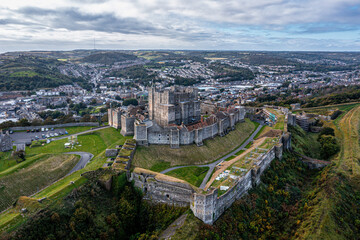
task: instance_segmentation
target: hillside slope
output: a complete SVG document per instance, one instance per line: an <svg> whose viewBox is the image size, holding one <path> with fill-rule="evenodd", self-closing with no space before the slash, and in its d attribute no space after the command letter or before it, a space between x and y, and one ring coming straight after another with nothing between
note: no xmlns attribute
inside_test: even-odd
<svg viewBox="0 0 360 240"><path fill-rule="evenodd" d="M61 85L77 83L84 88L88 88L88 83L85 79L81 78L69 77L61 74L57 67L63 64L63 63L55 59L34 57L32 56L20 56L16 58L3 60L0 65L0 91L27 90L33 90L41 88L53 88Z"/></svg>
<svg viewBox="0 0 360 240"><path fill-rule="evenodd" d="M332 160L332 165L323 170L317 181L317 186L309 199L310 213L308 217L302 223L297 233L297 239L356 239L360 234L360 166L359 161L360 157L359 134L360 107L356 107L349 111L340 121L336 133L336 137L342 142L341 150L337 157Z"/></svg>

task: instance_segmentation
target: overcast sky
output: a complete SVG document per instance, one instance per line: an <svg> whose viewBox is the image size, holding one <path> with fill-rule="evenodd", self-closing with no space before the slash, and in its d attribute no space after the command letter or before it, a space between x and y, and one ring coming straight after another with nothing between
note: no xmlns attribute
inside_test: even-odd
<svg viewBox="0 0 360 240"><path fill-rule="evenodd" d="M23 50L58 50L93 49L95 40L97 49L164 49L225 50L306 50L329 51L360 51L360 0L70 0L0 0L0 52Z"/></svg>

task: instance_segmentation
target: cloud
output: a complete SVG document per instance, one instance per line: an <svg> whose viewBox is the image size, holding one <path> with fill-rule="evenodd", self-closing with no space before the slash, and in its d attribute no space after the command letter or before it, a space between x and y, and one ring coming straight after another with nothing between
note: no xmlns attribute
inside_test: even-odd
<svg viewBox="0 0 360 240"><path fill-rule="evenodd" d="M316 46L321 47L318 43L324 39L335 42L332 46L342 43L348 45L359 40L360 23L360 13L359 0L258 0L254 1L246 0L146 0L51 0L47 1L39 0L18 0L8 1L0 6L0 39L12 41L14 45L24 44L23 40L36 42L40 44L49 42L48 46L54 46L54 42L58 41L60 46L63 42L70 42L65 46L74 46L78 47L78 43L95 36L110 47L135 48L182 48L205 49L209 48L228 49L256 49L275 50L279 48L297 46L299 50ZM307 45L300 46L301 39L308 39L302 42ZM282 40L287 44L278 44ZM336 34L340 32L347 33L342 35ZM358 48L358 43L353 45ZM311 46L311 38L314 44ZM334 48L329 45L329 49Z"/></svg>

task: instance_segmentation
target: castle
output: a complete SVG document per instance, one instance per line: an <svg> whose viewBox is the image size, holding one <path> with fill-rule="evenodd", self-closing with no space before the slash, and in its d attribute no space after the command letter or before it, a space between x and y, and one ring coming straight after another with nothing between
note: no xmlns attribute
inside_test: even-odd
<svg viewBox="0 0 360 240"><path fill-rule="evenodd" d="M126 112L121 115L121 120L119 120L119 110L109 109L109 125L118 128L121 124L121 134L125 135L133 135L138 145L159 144L164 144L169 145L173 148L177 148L181 145L186 145L195 143L199 146L203 145L204 140L218 136L224 136L235 127L235 124L245 119L245 109L239 106L228 108L205 117L201 116L200 102L198 99L198 88L173 86L162 90L151 87L149 90L149 98L148 111L141 114L132 107Z"/></svg>

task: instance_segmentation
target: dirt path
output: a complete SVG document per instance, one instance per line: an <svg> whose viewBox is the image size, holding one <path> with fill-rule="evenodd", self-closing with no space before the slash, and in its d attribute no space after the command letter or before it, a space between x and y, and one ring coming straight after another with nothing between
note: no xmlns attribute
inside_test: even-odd
<svg viewBox="0 0 360 240"><path fill-rule="evenodd" d="M182 215L171 224L170 225L166 230L162 232L159 238L159 240L164 240L171 239L171 237L175 234L176 230L183 226L184 223L186 219L187 215L187 213L185 213Z"/></svg>
<svg viewBox="0 0 360 240"><path fill-rule="evenodd" d="M217 176L224 171L231 165L239 160L255 148L259 146L265 141L266 137L264 137L262 138L254 141L254 142L250 148L246 150L241 154L233 159L229 160L230 161L225 161L221 164L221 168L220 168L216 171L214 173L211 178L207 183L204 189L205 190L207 190L211 185Z"/></svg>

